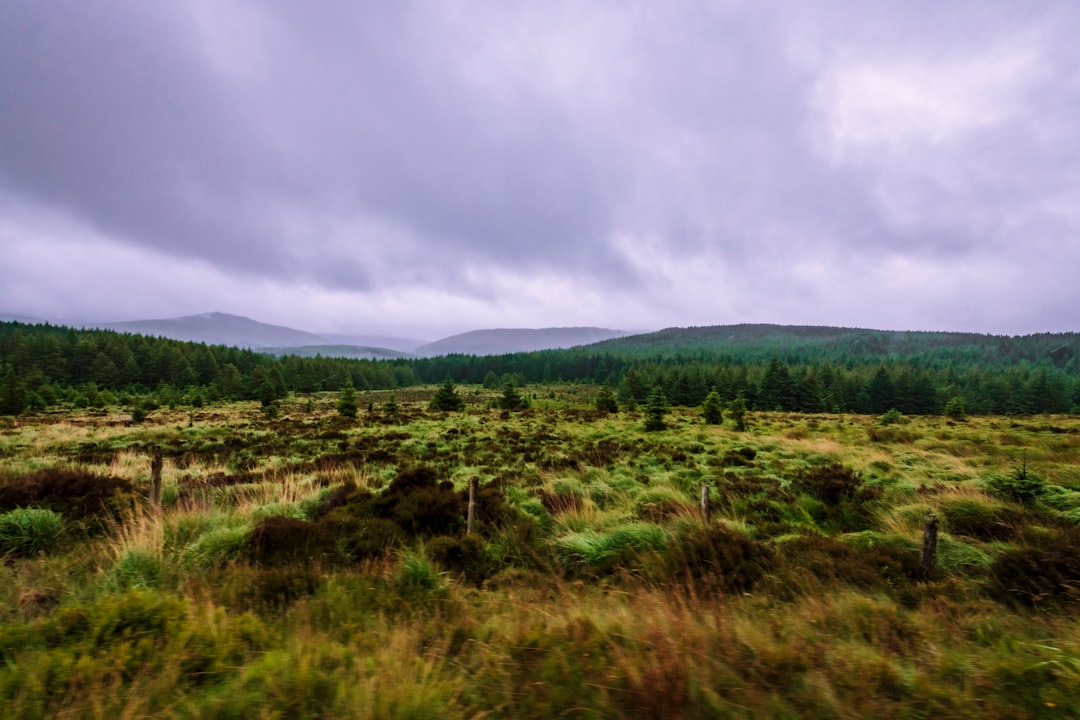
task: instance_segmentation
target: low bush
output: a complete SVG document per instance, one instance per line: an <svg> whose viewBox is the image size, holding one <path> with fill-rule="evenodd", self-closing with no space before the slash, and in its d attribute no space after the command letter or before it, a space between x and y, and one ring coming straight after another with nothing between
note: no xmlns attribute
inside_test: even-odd
<svg viewBox="0 0 1080 720"><path fill-rule="evenodd" d="M1074 605L1080 601L1080 531L1073 530L1057 534L1056 540L1039 547L1031 547L1007 551L998 556L990 566L991 575L1000 598L1011 600L1029 606Z"/></svg>
<svg viewBox="0 0 1080 720"><path fill-rule="evenodd" d="M989 490L996 495L1005 499L1027 505L1032 505L1047 492L1047 486L1044 480L1036 474L1029 472L1026 467L1016 468L1009 475L991 477L986 483Z"/></svg>
<svg viewBox="0 0 1080 720"><path fill-rule="evenodd" d="M769 547L742 534L719 526L692 529L679 536L667 551L664 566L665 575L671 579L690 583L701 591L736 592L750 592L773 565L774 553Z"/></svg>
<svg viewBox="0 0 1080 720"><path fill-rule="evenodd" d="M475 535L467 535L461 538L443 536L437 537L427 542L424 547L427 554L435 563L446 570L459 573L470 582L478 584L482 582L498 568L489 560L484 541Z"/></svg>
<svg viewBox="0 0 1080 720"><path fill-rule="evenodd" d="M247 557L252 563L271 566L308 563L330 555L334 548L334 536L322 525L292 517L278 516L271 516L265 518L254 527L247 539Z"/></svg>
<svg viewBox="0 0 1080 720"><path fill-rule="evenodd" d="M0 484L0 512L19 508L34 507L48 509L61 514L75 529L96 532L103 530L112 522L119 522L138 499L133 484L123 479L98 476L81 470L45 469L29 474L12 477Z"/></svg>
<svg viewBox="0 0 1080 720"><path fill-rule="evenodd" d="M856 499L863 501L874 499L881 491L875 492L876 488L864 486L861 477L852 470L838 463L813 467L803 471L794 479L793 484L796 488L830 505L836 505L843 501Z"/></svg>
<svg viewBox="0 0 1080 720"><path fill-rule="evenodd" d="M58 513L47 509L37 508L19 508L0 514L0 554L10 554L20 557L32 557L42 553L49 553L58 545L64 530L63 517Z"/></svg>
<svg viewBox="0 0 1080 720"><path fill-rule="evenodd" d="M338 547L347 557L357 560L382 557L403 544L406 538L400 527L391 520L380 518L371 518L357 521L349 526L349 532L338 537Z"/></svg>
<svg viewBox="0 0 1080 720"><path fill-rule="evenodd" d="M210 572L205 578L210 587L210 595L215 602L236 611L274 612L279 611L300 600L316 593L323 582L321 574L310 567L255 567L240 565Z"/></svg>

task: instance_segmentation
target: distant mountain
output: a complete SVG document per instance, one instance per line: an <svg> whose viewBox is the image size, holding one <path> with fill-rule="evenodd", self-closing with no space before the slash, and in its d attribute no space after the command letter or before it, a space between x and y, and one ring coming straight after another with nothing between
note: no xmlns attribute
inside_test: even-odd
<svg viewBox="0 0 1080 720"><path fill-rule="evenodd" d="M626 336L628 332L594 327L568 327L562 328L527 329L493 329L472 331L452 336L418 347L415 351L416 355L429 356L456 354L481 355L494 355L573 347Z"/></svg>
<svg viewBox="0 0 1080 720"><path fill-rule="evenodd" d="M216 312L164 319L103 323L92 326L129 333L164 337L178 340L252 348L305 346L322 344L326 341L318 335L286 327L262 323L245 317Z"/></svg>
<svg viewBox="0 0 1080 720"><path fill-rule="evenodd" d="M393 359L415 357L411 354L388 348L352 345L306 345L291 347L266 347L258 348L259 352L277 356L292 355L303 357L314 357L318 355L325 357L333 357L357 359Z"/></svg>
<svg viewBox="0 0 1080 720"><path fill-rule="evenodd" d="M414 353L416 349L428 343L430 341L414 338L393 336L348 334L338 333L321 333L320 335L328 344L338 346L356 346L380 349L389 349L408 354Z"/></svg>
<svg viewBox="0 0 1080 720"><path fill-rule="evenodd" d="M39 318L11 313L0 312L0 322L16 322L29 325L38 324L44 324L48 321Z"/></svg>

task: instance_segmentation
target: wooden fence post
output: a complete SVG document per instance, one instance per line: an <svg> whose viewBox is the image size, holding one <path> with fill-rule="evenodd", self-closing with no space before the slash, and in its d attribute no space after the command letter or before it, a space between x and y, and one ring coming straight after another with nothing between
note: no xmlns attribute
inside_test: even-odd
<svg viewBox="0 0 1080 720"><path fill-rule="evenodd" d="M151 465L151 498L152 504L156 507L160 507L162 479L163 457L160 447L155 447L152 454Z"/></svg>
<svg viewBox="0 0 1080 720"><path fill-rule="evenodd" d="M478 478L474 476L469 481L469 493L467 515L467 535L472 534L474 530L475 511L476 501L476 495L478 482Z"/></svg>
<svg viewBox="0 0 1080 720"><path fill-rule="evenodd" d="M935 513L931 510L927 514L924 527L922 548L921 563L922 569L927 575L931 574L936 570L937 564L936 558L939 521Z"/></svg>
<svg viewBox="0 0 1080 720"><path fill-rule="evenodd" d="M700 503L701 513L704 524L708 525L710 520L709 489L707 485L703 484L701 488L700 499Z"/></svg>

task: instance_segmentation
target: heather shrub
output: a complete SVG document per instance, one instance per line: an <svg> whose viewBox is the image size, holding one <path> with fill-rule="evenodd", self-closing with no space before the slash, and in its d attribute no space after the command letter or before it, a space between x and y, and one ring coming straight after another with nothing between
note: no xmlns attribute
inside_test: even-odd
<svg viewBox="0 0 1080 720"><path fill-rule="evenodd" d="M864 495L869 494L865 491L861 478L852 470L838 463L813 467L803 471L793 480L793 485L798 489L830 505L836 505L842 501L856 499L862 490Z"/></svg>
<svg viewBox="0 0 1080 720"><path fill-rule="evenodd" d="M1039 606L1073 604L1080 600L1080 532L1073 530L1058 534L1056 542L1048 543L1040 547L1031 547L1007 551L998 556L989 567L999 597L1030 606Z"/></svg>
<svg viewBox="0 0 1080 720"><path fill-rule="evenodd" d="M347 556L355 560L381 557L403 544L406 538L400 527L391 520L380 518L368 518L351 523L349 532L338 537L338 547Z"/></svg>
<svg viewBox="0 0 1080 720"><path fill-rule="evenodd" d="M498 568L488 559L484 541L475 535L467 535L461 538L442 536L434 538L424 544L424 549L429 558L439 566L449 571L460 573L467 581L479 584Z"/></svg>
<svg viewBox="0 0 1080 720"><path fill-rule="evenodd" d="M309 563L313 561L330 555L334 547L334 538L326 528L318 524L297 518L281 516L271 516L263 519L253 528L247 539L247 557L252 563L264 565L280 565Z"/></svg>
<svg viewBox="0 0 1080 720"><path fill-rule="evenodd" d="M62 515L73 529L95 532L103 530L112 522L121 521L125 513L138 499L131 482L117 478L98 476L84 471L61 469L47 469L10 478L0 484L0 512L17 508L36 507L54 511Z"/></svg>
<svg viewBox="0 0 1080 720"><path fill-rule="evenodd" d="M700 590L730 593L747 592L753 589L771 567L774 560L774 553L769 547L742 534L719 526L691 529L683 533L668 547L663 567L666 577L690 583Z"/></svg>

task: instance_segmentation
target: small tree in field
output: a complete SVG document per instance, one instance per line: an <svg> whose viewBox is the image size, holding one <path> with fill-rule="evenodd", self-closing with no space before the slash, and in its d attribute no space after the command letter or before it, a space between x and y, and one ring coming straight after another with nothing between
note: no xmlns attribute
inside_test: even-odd
<svg viewBox="0 0 1080 720"><path fill-rule="evenodd" d="M957 421L963 421L967 418L964 398L961 396L954 396L948 400L944 408L944 414L951 419Z"/></svg>
<svg viewBox="0 0 1080 720"><path fill-rule="evenodd" d="M358 407L355 389L350 379L340 391L336 408L339 415L350 418L356 418L358 413Z"/></svg>
<svg viewBox="0 0 1080 720"><path fill-rule="evenodd" d="M650 393L646 401L645 410L645 430L650 432L664 430L667 426L665 421L665 417L668 409L668 400L661 386L656 385Z"/></svg>
<svg viewBox="0 0 1080 720"><path fill-rule="evenodd" d="M498 407L503 410L518 410L527 408L529 404L528 400L519 393L513 382L507 382L498 401Z"/></svg>
<svg viewBox="0 0 1080 720"><path fill-rule="evenodd" d="M465 403L458 393L452 381L448 378L431 399L429 406L432 409L447 412L459 411L464 409Z"/></svg>
<svg viewBox="0 0 1080 720"><path fill-rule="evenodd" d="M595 406L598 411L605 413L614 413L618 412L618 404L614 393L610 385L605 385L600 388L595 400Z"/></svg>
<svg viewBox="0 0 1080 720"><path fill-rule="evenodd" d="M745 399L741 393L728 405L728 411L734 427L735 431L744 431L748 429L746 417L746 404Z"/></svg>
<svg viewBox="0 0 1080 720"><path fill-rule="evenodd" d="M707 395L702 404L702 413L705 423L711 425L720 425L723 421L722 402L719 394L715 389Z"/></svg>

